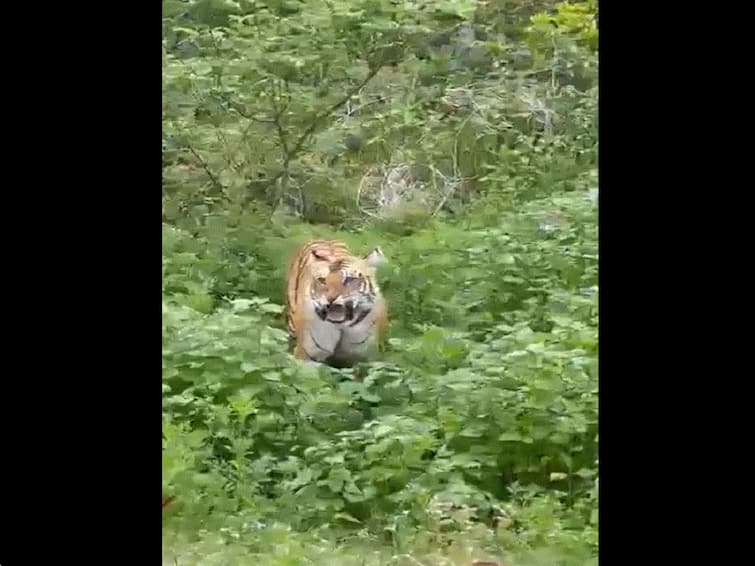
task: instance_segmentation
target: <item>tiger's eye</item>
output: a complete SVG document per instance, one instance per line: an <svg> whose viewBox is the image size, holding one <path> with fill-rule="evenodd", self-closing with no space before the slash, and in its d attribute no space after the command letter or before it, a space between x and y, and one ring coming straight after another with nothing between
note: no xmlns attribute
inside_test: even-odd
<svg viewBox="0 0 755 566"><path fill-rule="evenodd" d="M322 284L323 286L326 282L326 278L322 277L318 277L317 279L318 283Z"/></svg>

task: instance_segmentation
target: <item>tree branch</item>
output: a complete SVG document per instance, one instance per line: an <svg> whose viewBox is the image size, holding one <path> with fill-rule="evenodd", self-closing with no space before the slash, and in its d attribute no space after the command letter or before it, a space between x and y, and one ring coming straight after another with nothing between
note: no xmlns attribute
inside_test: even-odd
<svg viewBox="0 0 755 566"><path fill-rule="evenodd" d="M371 69L363 80L348 91L345 96L323 112L314 118L310 125L299 138L291 153L293 157L300 151L308 139L314 132L320 120L332 114L351 99L356 94L380 71L381 66L376 66Z"/></svg>
<svg viewBox="0 0 755 566"><path fill-rule="evenodd" d="M190 144L187 144L187 147L192 154L197 160L200 164L216 189L222 192L223 188L222 184L218 180L202 157L198 154Z"/></svg>
<svg viewBox="0 0 755 566"><path fill-rule="evenodd" d="M288 151L287 144L283 145L284 153L284 168L264 184L268 187L274 184L282 177L288 173L288 164L299 154L322 120L331 115L337 110L344 105L368 83L371 79L375 77L383 66L377 65L370 69L366 76L357 84L348 90L344 96L329 107L315 116L309 125L298 138L292 148ZM275 121L276 128L281 128L277 131L281 137L282 127L277 117ZM251 201L251 196L247 195L245 202Z"/></svg>

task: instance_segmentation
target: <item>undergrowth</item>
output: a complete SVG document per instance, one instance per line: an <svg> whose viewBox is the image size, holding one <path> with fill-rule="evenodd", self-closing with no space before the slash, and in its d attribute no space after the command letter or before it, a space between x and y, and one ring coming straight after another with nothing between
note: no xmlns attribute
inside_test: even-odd
<svg viewBox="0 0 755 566"><path fill-rule="evenodd" d="M164 2L163 325L163 493L175 498L162 514L165 564L461 565L486 557L514 565L581 565L598 563L597 113L595 5L591 2L440 2L433 12L412 1L399 8L389 1L319 2L204 1ZM288 354L282 307L287 261L296 246L313 237L340 238L358 252L380 245L389 262L378 273L392 320L387 348L379 360L350 370L304 367ZM367 172L381 168L375 201L368 211L364 203ZM390 170L412 173L396 193Z"/></svg>

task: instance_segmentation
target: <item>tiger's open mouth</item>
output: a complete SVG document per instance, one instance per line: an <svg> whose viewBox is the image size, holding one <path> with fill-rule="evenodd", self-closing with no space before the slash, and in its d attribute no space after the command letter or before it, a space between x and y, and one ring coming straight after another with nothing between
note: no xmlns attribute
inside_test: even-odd
<svg viewBox="0 0 755 566"><path fill-rule="evenodd" d="M349 302L345 305L330 305L326 312L326 319L330 322L337 324L352 320L354 315L353 308L353 304Z"/></svg>

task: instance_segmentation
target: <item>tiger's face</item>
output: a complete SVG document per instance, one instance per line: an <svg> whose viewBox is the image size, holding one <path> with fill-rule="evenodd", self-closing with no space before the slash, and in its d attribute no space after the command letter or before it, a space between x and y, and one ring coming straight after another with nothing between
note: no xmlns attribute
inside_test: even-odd
<svg viewBox="0 0 755 566"><path fill-rule="evenodd" d="M384 259L380 250L376 248L363 258L351 258L330 262L319 262L313 266L312 275L311 298L315 313L321 320L339 324L351 322L355 324L361 321L372 310L378 290L375 284L376 268Z"/></svg>

